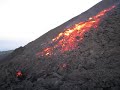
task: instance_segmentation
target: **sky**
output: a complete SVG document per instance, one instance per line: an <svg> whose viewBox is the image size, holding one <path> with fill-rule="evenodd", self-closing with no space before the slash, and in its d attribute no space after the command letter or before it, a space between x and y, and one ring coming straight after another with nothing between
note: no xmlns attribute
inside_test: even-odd
<svg viewBox="0 0 120 90"><path fill-rule="evenodd" d="M0 51L12 50L21 46L23 46L32 41L36 39L50 30L58 26L74 17L87 10L102 0L0 0Z"/></svg>

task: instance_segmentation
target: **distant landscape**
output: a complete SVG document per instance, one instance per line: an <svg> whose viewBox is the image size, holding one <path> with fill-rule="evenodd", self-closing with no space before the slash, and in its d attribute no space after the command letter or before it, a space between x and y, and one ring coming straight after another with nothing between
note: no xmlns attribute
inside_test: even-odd
<svg viewBox="0 0 120 90"><path fill-rule="evenodd" d="M11 53L13 52L13 50L9 50L7 51L0 51L0 62L2 60Z"/></svg>

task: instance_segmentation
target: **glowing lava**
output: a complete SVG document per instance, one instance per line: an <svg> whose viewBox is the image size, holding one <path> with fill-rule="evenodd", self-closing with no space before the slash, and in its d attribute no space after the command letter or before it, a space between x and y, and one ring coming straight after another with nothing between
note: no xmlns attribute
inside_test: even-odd
<svg viewBox="0 0 120 90"><path fill-rule="evenodd" d="M22 77L23 75L21 71L17 71L19 72L16 72L16 77Z"/></svg>
<svg viewBox="0 0 120 90"><path fill-rule="evenodd" d="M50 43L56 43L55 45L51 46L50 46L46 48L41 52L39 52L35 55L38 57L42 56L46 56L55 55L57 53L63 53L63 52L72 50L76 48L78 44L78 42L80 42L84 37L85 33L91 30L91 28L97 28L99 24L100 21L106 13L115 7L116 6L113 6L100 12L95 16L91 17L86 21L82 22L79 23L74 25L67 29L65 29L65 31L60 33L58 36L53 39L52 40Z"/></svg>

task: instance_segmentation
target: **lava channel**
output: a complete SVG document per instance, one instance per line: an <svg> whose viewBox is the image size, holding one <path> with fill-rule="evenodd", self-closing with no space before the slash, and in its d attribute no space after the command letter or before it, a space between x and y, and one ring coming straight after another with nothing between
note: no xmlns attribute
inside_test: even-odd
<svg viewBox="0 0 120 90"><path fill-rule="evenodd" d="M66 51L70 51L76 48L78 44L78 42L82 41L84 38L85 33L90 31L92 27L93 28L97 28L99 25L100 21L106 13L116 7L114 6L111 7L100 12L96 15L91 17L87 20L83 22L78 23L69 27L70 28L65 29L64 32L59 33L57 37L53 38L50 42L50 43L55 45L51 46L46 47L48 48L43 49L43 51L37 53L36 55L37 57L46 56L44 57L48 56L55 55L58 53L64 53ZM57 44L54 44L55 43Z"/></svg>

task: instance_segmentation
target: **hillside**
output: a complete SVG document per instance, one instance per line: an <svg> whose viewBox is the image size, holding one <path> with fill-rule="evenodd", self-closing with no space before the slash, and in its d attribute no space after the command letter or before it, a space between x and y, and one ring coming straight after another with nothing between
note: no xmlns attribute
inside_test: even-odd
<svg viewBox="0 0 120 90"><path fill-rule="evenodd" d="M120 0L104 0L99 3L87 11L76 17L72 19L50 31L41 37L32 42L31 42L24 47L22 47L16 50L8 57L9 61L0 63L0 89L3 90L119 90L120 88L120 31Z"/></svg>
<svg viewBox="0 0 120 90"><path fill-rule="evenodd" d="M8 50L10 51L1 51L0 54L0 61L4 59L6 57L11 53L12 53L13 50Z"/></svg>

